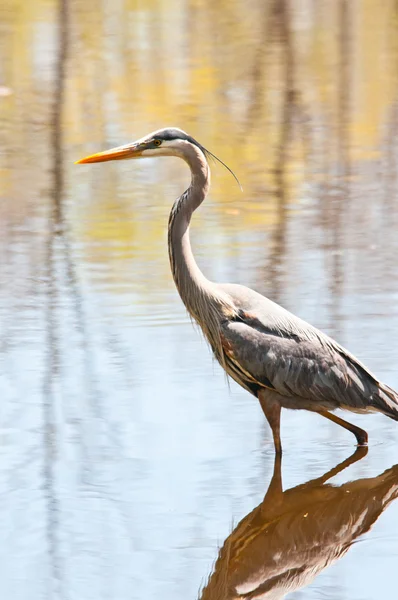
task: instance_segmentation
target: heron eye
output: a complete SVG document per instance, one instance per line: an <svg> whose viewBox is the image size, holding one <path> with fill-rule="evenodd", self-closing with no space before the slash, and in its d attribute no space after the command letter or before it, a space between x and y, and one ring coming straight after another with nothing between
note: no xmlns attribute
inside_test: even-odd
<svg viewBox="0 0 398 600"><path fill-rule="evenodd" d="M154 145L158 147L159 146L160 146L162 142L161 141L160 139L155 139L153 143L154 143Z"/></svg>

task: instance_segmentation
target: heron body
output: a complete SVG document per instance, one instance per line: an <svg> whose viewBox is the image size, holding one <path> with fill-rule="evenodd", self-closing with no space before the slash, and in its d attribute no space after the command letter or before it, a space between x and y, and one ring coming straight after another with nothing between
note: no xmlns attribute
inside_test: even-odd
<svg viewBox="0 0 398 600"><path fill-rule="evenodd" d="M272 429L276 452L281 453L280 430L280 408L304 409L316 412L351 431L356 437L359 445L367 444L367 433L330 412L338 408L359 412L380 412L398 421L398 393L380 381L350 353L330 337L250 288L235 284L220 284L209 281L200 270L194 258L190 244L189 227L192 215L206 197L210 184L210 172L207 157L214 156L193 138L180 129L166 128L155 132L133 143L86 157L77 163L90 163L124 159L163 156L176 156L186 161L191 171L191 185L175 202L170 213L168 229L168 246L172 275L181 298L190 314L200 326L218 361L228 374L246 390L257 397Z"/></svg>

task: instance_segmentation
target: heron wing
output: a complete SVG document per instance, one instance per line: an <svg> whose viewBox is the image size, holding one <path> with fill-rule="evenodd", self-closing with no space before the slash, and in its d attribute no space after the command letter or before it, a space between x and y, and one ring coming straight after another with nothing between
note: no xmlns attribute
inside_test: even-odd
<svg viewBox="0 0 398 600"><path fill-rule="evenodd" d="M235 379L242 378L241 383L253 391L255 386L271 388L282 395L291 398L298 398L331 408L343 407L358 411L371 408L372 402L376 403L380 393L379 383L373 375L354 357L330 338L286 311L280 311L277 319L270 319L266 322L255 315L239 309L236 318L225 321L222 325L222 342L229 369ZM382 410L377 405L374 410Z"/></svg>

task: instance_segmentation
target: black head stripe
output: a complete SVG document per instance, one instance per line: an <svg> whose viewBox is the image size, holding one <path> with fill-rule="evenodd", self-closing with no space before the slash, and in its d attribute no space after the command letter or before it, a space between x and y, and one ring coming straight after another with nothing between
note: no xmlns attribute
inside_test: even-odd
<svg viewBox="0 0 398 600"><path fill-rule="evenodd" d="M168 129L161 132L160 132L158 136L154 136L165 141L169 141L179 139L183 140L187 140L197 144L193 139L184 132L177 129Z"/></svg>

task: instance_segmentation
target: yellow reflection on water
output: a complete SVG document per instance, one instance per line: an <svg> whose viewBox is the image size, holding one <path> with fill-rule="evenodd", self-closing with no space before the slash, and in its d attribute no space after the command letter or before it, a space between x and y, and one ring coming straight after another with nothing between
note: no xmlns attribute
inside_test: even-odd
<svg viewBox="0 0 398 600"><path fill-rule="evenodd" d="M384 1L382 8L377 0L343 1L297 2L262 0L215 2L204 0L152 0L93 3L68 1L68 48L63 115L64 168L68 176L74 234L86 244L92 239L96 246L86 248L90 257L104 243L101 260L116 263L140 248L160 247L164 239L165 211L151 212L150 228L137 226L129 211L145 211L155 197L160 206L169 206L188 181L184 168L168 160L145 165L100 166L93 175L71 164L79 156L137 138L160 126L175 125L189 131L237 172L244 188L243 196L228 172L215 166L211 199L215 205L210 217L203 209L196 219L200 229L213 220L221 231L271 231L281 220L281 207L298 208L311 183L329 185L334 172L354 181L352 165L378 160L393 120L397 86L397 8L393 0ZM0 194L13 196L15 202L1 210L24 215L50 202L44 176L51 168L51 151L48 147L54 89L52 73L57 51L56 0L39 0L33 4L7 0L2 4L3 36L0 52L4 69L0 74L0 82L11 94L0 96L1 110L0 136L9 153L0 157ZM121 253L107 253L105 242L120 244ZM28 198L21 183L28 178L30 191Z"/></svg>

